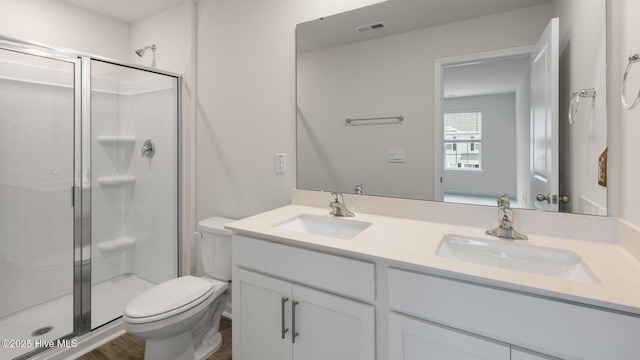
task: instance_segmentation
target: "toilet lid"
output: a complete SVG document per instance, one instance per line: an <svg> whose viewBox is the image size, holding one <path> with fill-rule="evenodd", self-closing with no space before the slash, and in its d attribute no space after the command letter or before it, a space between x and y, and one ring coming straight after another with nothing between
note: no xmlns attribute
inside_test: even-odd
<svg viewBox="0 0 640 360"><path fill-rule="evenodd" d="M146 291L138 296L129 303L125 310L125 315L131 318L141 318L154 316L168 312L186 306L190 308L196 306L207 298L207 294L215 287L213 283L204 279L192 276L183 276L160 284Z"/></svg>

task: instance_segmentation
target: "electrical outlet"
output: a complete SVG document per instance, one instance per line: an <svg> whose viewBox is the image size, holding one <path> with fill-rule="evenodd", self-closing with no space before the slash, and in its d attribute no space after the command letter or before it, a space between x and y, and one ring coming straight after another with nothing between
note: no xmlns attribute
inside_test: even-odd
<svg viewBox="0 0 640 360"><path fill-rule="evenodd" d="M280 153L275 155L275 172L278 174L285 174L286 172L286 154Z"/></svg>

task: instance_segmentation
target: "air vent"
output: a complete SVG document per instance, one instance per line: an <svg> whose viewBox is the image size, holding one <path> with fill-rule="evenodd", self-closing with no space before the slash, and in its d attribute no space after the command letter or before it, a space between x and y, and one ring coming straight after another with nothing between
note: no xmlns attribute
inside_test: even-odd
<svg viewBox="0 0 640 360"><path fill-rule="evenodd" d="M362 26L357 27L356 30L359 32L367 32L367 31L380 29L386 27L386 24L383 22L379 22L375 23Z"/></svg>

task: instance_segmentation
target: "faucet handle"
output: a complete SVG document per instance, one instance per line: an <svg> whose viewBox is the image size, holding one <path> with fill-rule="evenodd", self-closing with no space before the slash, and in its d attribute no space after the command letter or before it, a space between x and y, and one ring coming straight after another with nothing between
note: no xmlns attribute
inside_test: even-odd
<svg viewBox="0 0 640 360"><path fill-rule="evenodd" d="M504 193L498 197L497 202L498 207L510 207L510 202L508 194Z"/></svg>
<svg viewBox="0 0 640 360"><path fill-rule="evenodd" d="M329 204L330 208L332 209L330 213L331 215L347 217L351 217L356 216L352 212L347 209L344 203L343 197L342 193L338 192L332 192L331 195L335 197L334 201Z"/></svg>
<svg viewBox="0 0 640 360"><path fill-rule="evenodd" d="M513 217L511 208L507 207L501 207L499 210L499 216L500 220L504 222L504 221L511 222Z"/></svg>

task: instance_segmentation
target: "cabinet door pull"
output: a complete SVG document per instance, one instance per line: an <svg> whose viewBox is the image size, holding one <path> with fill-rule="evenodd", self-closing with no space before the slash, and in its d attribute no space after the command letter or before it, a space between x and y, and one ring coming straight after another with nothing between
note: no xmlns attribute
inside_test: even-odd
<svg viewBox="0 0 640 360"><path fill-rule="evenodd" d="M281 333L282 339L285 339L285 335L288 331L289 329L285 327L285 304L289 299L285 297L282 297L281 302Z"/></svg>
<svg viewBox="0 0 640 360"><path fill-rule="evenodd" d="M292 303L292 343L295 344L295 340L296 338L299 334L300 333L296 332L296 313L295 309L299 302L294 300Z"/></svg>

